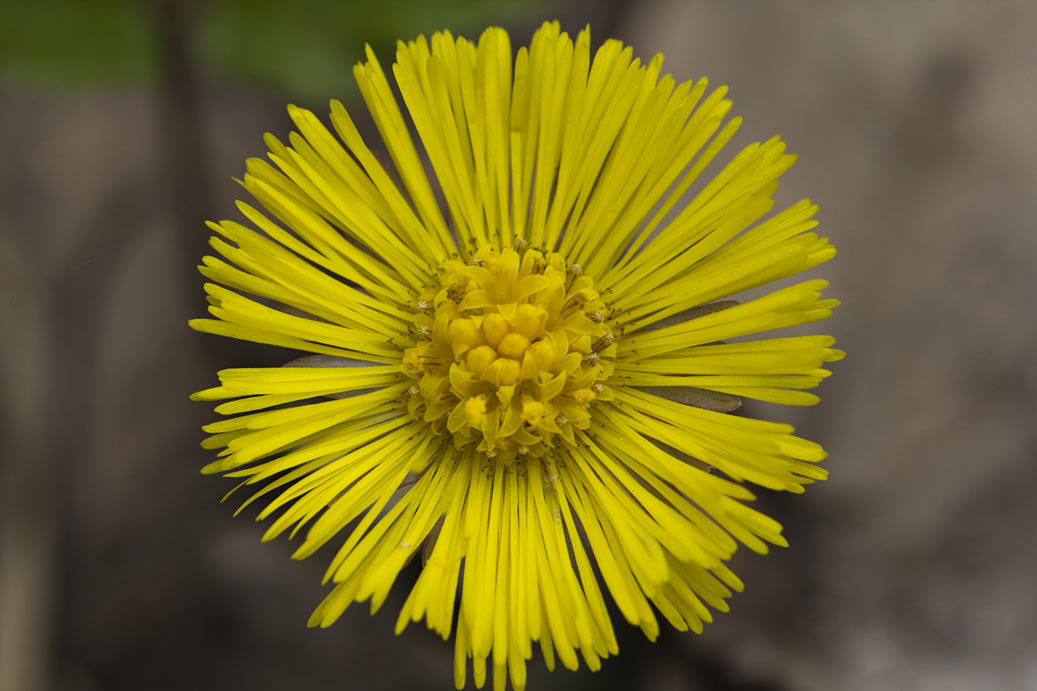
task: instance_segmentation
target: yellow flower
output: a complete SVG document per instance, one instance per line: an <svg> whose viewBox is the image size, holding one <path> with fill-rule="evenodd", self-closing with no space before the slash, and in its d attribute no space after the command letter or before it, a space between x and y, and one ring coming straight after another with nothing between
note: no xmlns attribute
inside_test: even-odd
<svg viewBox="0 0 1037 691"><path fill-rule="evenodd" d="M678 629L698 631L742 584L726 566L738 542L759 553L784 542L780 524L744 505L755 497L742 483L794 492L825 476L822 447L793 435L789 425L729 415L746 398L793 405L813 405L811 389L830 373L822 365L842 357L829 336L742 337L826 318L837 301L819 297L825 281L809 280L739 304L722 298L801 272L834 256L835 248L812 231L816 207L807 200L770 215L778 177L794 163L779 138L750 145L708 179L701 175L740 126L722 87L709 92L706 79L678 84L661 70L661 55L642 65L622 43L607 40L591 57L589 29L573 39L548 22L514 58L506 32L488 28L476 44L443 32L399 46L392 72L432 170L429 175L384 73L370 49L354 74L395 169L383 166L339 102L331 102L332 134L312 113L292 106L289 146L268 135L269 161L249 159L242 185L266 210L237 205L252 227L229 221L210 224L214 251L202 265L212 318L191 321L196 330L313 353L283 367L223 370L219 386L194 394L228 417L207 426L206 448L222 450L205 471L239 478L267 503L259 518L276 516L263 539L301 531L300 560L332 541L337 549L325 576L334 586L309 621L326 627L356 600L380 608L402 568L420 551L422 569L399 614L397 630L422 619L446 640L455 631L455 682L464 687L468 658L480 688L491 665L495 688L524 688L527 662L537 642L548 666L598 668L618 647L605 600L653 640L661 617Z"/></svg>

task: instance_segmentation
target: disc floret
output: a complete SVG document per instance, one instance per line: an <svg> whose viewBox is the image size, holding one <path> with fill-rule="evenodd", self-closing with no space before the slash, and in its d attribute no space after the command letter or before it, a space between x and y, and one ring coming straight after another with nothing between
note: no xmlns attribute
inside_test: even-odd
<svg viewBox="0 0 1037 691"><path fill-rule="evenodd" d="M485 245L477 250L467 263L457 258L447 260L438 268L436 284L425 289L417 300L413 331L403 359L405 372L415 380L409 402L410 415L425 420L441 433L450 434L458 448L471 444L491 458L510 463L518 457L541 457L561 439L574 444L574 430L589 427L589 407L595 400L612 400L612 391L604 384L612 373L617 341L605 315L609 314L591 278L582 274L578 265L569 265L560 254L530 248L522 241L500 251Z"/></svg>

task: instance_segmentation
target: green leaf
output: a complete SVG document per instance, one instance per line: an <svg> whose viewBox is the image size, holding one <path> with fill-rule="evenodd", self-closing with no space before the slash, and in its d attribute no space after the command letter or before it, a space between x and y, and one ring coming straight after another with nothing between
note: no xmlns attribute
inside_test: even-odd
<svg viewBox="0 0 1037 691"><path fill-rule="evenodd" d="M475 40L486 25L511 23L526 20L531 24L548 0L294 0L210 0L193 4L195 22L190 50L205 77L237 81L283 92L290 97L325 102L330 98L349 98L355 92L351 67L363 57L364 43L370 43L387 67L395 55L395 42L446 28ZM0 28L0 74L6 79L59 87L84 87L153 81L158 73L158 30L153 3L136 0L2 0Z"/></svg>
<svg viewBox="0 0 1037 691"><path fill-rule="evenodd" d="M385 68L394 60L396 42L447 28L454 33L476 38L486 26L530 18L545 4L544 0L384 0L353 2L330 2L323 0L300 0L290 3L274 0L223 0L209 3L201 28L200 49L207 63L218 67L225 75L258 85L275 88L300 99L324 102L332 97L347 98L356 91L352 75L352 66L364 56L364 43L371 44Z"/></svg>
<svg viewBox="0 0 1037 691"><path fill-rule="evenodd" d="M147 4L130 0L46 0L32 1L12 0L3 4L0 25L0 71L8 79L61 87L74 86L91 86L122 82L138 82L152 78L157 72L155 41Z"/></svg>

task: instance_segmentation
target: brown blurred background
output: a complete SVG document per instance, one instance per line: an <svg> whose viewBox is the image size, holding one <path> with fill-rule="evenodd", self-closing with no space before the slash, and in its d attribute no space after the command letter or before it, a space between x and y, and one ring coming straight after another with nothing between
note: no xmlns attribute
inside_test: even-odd
<svg viewBox="0 0 1037 691"><path fill-rule="evenodd" d="M746 116L739 144L781 133L801 157L779 192L785 202L807 195L820 203L822 227L842 252L813 275L828 277L844 305L825 326L850 354L822 389L823 404L808 410L749 409L788 420L829 449L831 480L796 498L762 493L761 506L784 523L792 547L763 558L740 554L734 566L748 587L702 636L666 631L654 646L621 624L621 653L599 673L544 672L538 659L531 664L530 689L610 689L750 691L1037 689L1037 468L1034 273L1037 254L1036 4L1025 0L901 2L618 0L299 2L249 1L3 0L0 27L0 262L0 687L3 691L143 689L451 689L451 648L417 625L397 639L391 629L413 572L406 573L378 617L356 605L331 630L307 630L305 619L321 597L322 559L292 563L287 539L260 546L261 528L219 500L232 482L198 475L208 454L197 447L209 411L186 395L210 384L219 367L280 364L291 356L273 349L199 336L184 324L205 309L195 265L205 248L204 219L231 217L246 156L264 154L261 133L288 134L288 101L326 113L327 98L340 97L363 120L350 69L369 39L387 66L394 40L446 27L474 38L486 24L503 24L521 46L544 17L558 17L572 34L590 21L595 39L621 37L644 59L661 50L678 80L706 75L731 86L736 112Z"/></svg>

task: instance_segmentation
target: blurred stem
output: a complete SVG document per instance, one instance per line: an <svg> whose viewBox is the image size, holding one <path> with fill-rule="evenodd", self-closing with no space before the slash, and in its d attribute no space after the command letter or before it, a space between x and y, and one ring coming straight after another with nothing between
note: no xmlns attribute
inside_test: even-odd
<svg viewBox="0 0 1037 691"><path fill-rule="evenodd" d="M58 579L64 569L76 563L75 546L67 543L72 530L62 522L77 474L76 459L88 450L90 397L96 389L96 370L101 348L96 326L111 292L112 280L135 227L132 219L143 210L131 207L113 215L102 213L100 222L88 224L82 238L84 245L69 255L72 262L88 256L105 257L104 261L66 267L50 276L24 273L33 264L21 255L25 247L0 242L0 282L6 285L2 316L5 325L0 343L0 370L5 384L0 392L0 592L0 690L41 691L54 687L52 658L55 647L70 644L66 634L53 628L55 606L76 610L77 603L57 601ZM203 227L206 188L198 89L194 64L190 55L193 3L182 0L154 0L151 6L159 55L158 124L174 231L176 255L170 259L183 267L181 290L186 293L189 273L206 235L189 230ZM102 208L146 203L145 182L139 179L125 186ZM109 218L127 219L111 225Z"/></svg>
<svg viewBox="0 0 1037 691"><path fill-rule="evenodd" d="M18 260L14 242L3 253L4 282L10 281L2 322L7 325L0 347L3 381L0 463L0 690L41 691L51 688L52 616L56 556L55 479L45 440L55 431L47 429L46 397L48 346L46 337L47 291L28 289L38 287L25 270L32 263Z"/></svg>
<svg viewBox="0 0 1037 691"><path fill-rule="evenodd" d="M193 50L197 3L192 0L154 0L154 17L158 50L159 88L158 92L160 145L169 183L169 199L178 255L175 259L177 265L184 268L184 278L194 278L193 268L203 252L207 233L201 221L207 213L207 174L197 66ZM184 291L189 283L185 280L183 284Z"/></svg>
<svg viewBox="0 0 1037 691"><path fill-rule="evenodd" d="M593 36L599 42L607 38L614 38L625 39L621 34L626 17L632 7L637 6L630 0L567 0L560 5L560 17L563 27L572 32L578 31L589 16Z"/></svg>

